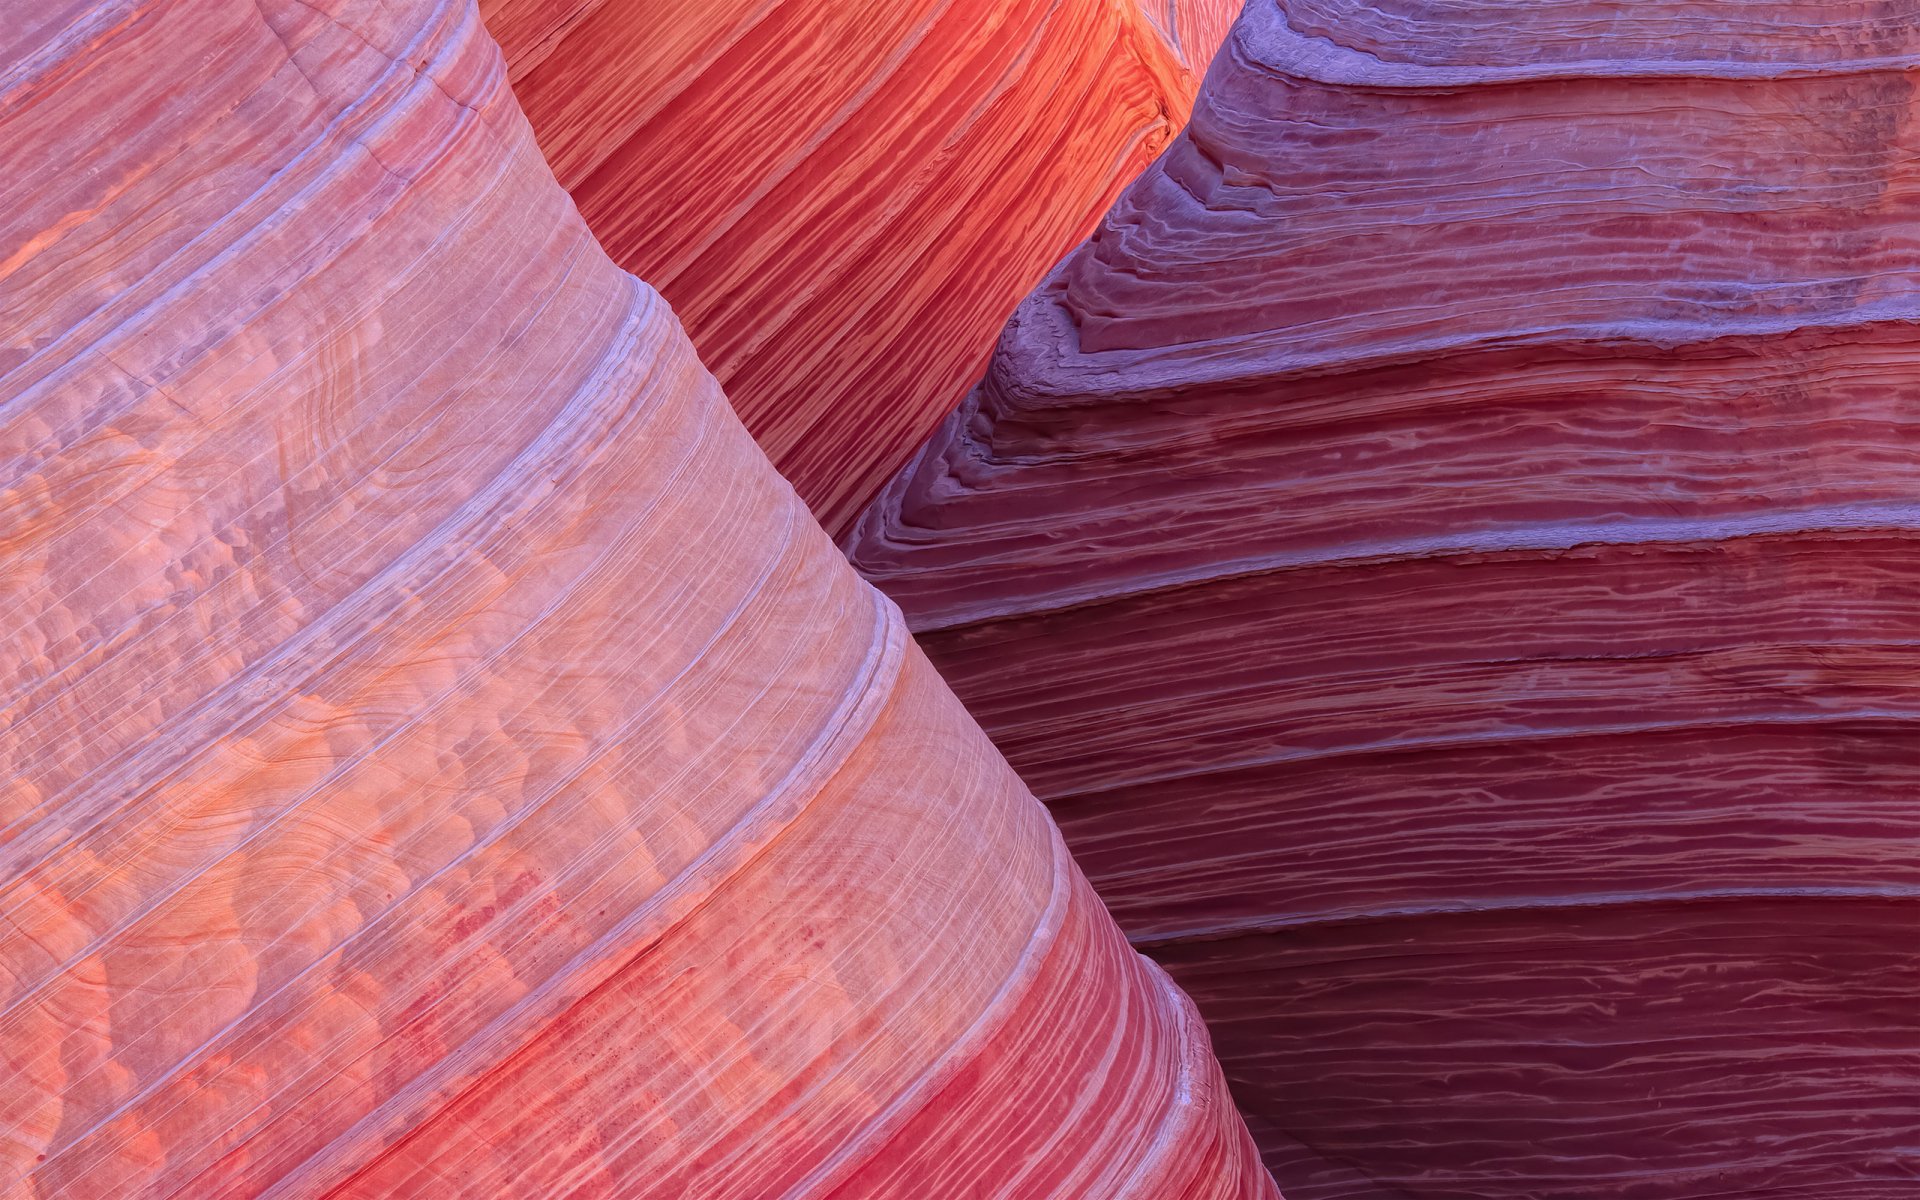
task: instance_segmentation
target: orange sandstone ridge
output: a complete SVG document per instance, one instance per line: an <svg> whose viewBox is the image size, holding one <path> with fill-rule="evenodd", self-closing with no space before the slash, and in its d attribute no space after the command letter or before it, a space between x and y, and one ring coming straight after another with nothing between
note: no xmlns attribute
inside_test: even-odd
<svg viewBox="0 0 1920 1200"><path fill-rule="evenodd" d="M1920 337L1920 4L1861 1L1250 0L1178 141L1012 319L981 387L874 505L849 545L859 565L900 602L936 664L1059 820L1078 861L1121 923L1196 998L1241 1108L1289 1200L1907 1200L1920 1186L1919 742L1913 649L1920 641Z"/></svg>
<svg viewBox="0 0 1920 1200"><path fill-rule="evenodd" d="M0 7L0 192L0 458L4 802L0 806L0 1195L81 1200L253 1197L1272 1197L1188 1002L1119 936L1041 811L916 651L894 607L857 580L734 418L660 297L607 260L542 161L472 4L412 0L11 0Z"/></svg>
<svg viewBox="0 0 1920 1200"><path fill-rule="evenodd" d="M986 5L924 0L482 0L483 15L506 51L513 86L557 175L614 261L654 283L673 306L749 429L830 531L844 525L976 381L1006 315L1184 123L1198 78L1238 8L1235 0L998 0Z"/></svg>

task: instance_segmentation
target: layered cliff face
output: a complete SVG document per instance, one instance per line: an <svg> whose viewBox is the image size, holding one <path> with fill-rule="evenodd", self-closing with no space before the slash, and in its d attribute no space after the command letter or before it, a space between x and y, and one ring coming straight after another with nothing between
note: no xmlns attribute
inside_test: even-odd
<svg viewBox="0 0 1920 1200"><path fill-rule="evenodd" d="M870 510L849 548L903 607L937 665L1061 822L1078 860L1121 922L1199 1001L1236 1094L1288 1198L1878 1198L1910 1195L1920 1174L1920 1010L1914 1007L1920 707L1910 665L1920 626L1915 496L1920 487L1916 67L1920 11L1908 3L1639 4L1253 0L1203 88L1191 128L1013 318L982 387Z"/></svg>
<svg viewBox="0 0 1920 1200"><path fill-rule="evenodd" d="M483 16L505 49L514 88L558 177L614 260L660 288L750 430L830 530L844 525L977 380L1006 314L1165 146L1186 117L1197 79L1238 7L1236 0L996 0L988 5L914 0L482 0Z"/></svg>
<svg viewBox="0 0 1920 1200"><path fill-rule="evenodd" d="M4 803L0 805L0 1193L10 1197L577 1196L581 1197L1272 1196L1188 1004L1116 931L1035 804L913 647L894 608L856 579L738 423L660 298L604 257L543 162L471 4L407 0L156 0L1 6L0 454Z"/></svg>

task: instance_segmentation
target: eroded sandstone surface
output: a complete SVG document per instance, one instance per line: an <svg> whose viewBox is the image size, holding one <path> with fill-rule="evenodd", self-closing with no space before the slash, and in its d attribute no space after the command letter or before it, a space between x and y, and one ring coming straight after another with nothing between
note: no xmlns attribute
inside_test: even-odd
<svg viewBox="0 0 1920 1200"><path fill-rule="evenodd" d="M1920 740L1912 655L1920 634L1920 448L1918 8L1909 3L1252 0L1201 92L1191 127L1012 319L982 386L872 508L848 545L862 569L895 598L958 693L1061 822L1074 853L1119 921L1200 1002L1237 1098L1290 1200L1904 1198L1919 1184L1920 945Z"/></svg>
<svg viewBox="0 0 1920 1200"><path fill-rule="evenodd" d="M1020 0L962 4L928 0L482 0L483 16L505 49L513 86L553 167L612 258L662 291L750 430L830 531L840 530L978 379L1005 316L1165 146L1185 121L1199 77L1238 8L1237 0Z"/></svg>
<svg viewBox="0 0 1920 1200"><path fill-rule="evenodd" d="M426 0L15 0L0 5L0 624L0 1195L78 1200L247 1197L1272 1197L1189 1002L1119 934L1067 857L1056 830L914 648L894 607L856 578L738 422L659 295L608 261L543 161L472 4Z"/></svg>

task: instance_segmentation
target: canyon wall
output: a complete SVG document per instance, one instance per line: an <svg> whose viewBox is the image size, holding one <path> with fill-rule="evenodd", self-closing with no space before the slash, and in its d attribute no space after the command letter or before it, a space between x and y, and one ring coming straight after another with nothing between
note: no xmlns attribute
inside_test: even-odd
<svg viewBox="0 0 1920 1200"><path fill-rule="evenodd" d="M982 385L870 509L847 545L861 569L900 602L938 667L1061 823L1076 857L1122 926L1197 999L1242 1109L1289 1200L1659 1200L1904 1198L1920 1179L1919 961L1920 699L1909 657L1919 641L1920 134L1915 91L1920 9L1909 3L1252 0L1202 89L1190 128L1013 317Z"/></svg>
<svg viewBox="0 0 1920 1200"><path fill-rule="evenodd" d="M859 581L739 424L659 295L609 262L546 167L472 4L424 0L6 0L0 7L0 512L0 753L8 767L0 810L0 1194L10 1198L312 1197L1273 1197L1189 1002L1119 934L1066 855L1056 829L924 661L893 606Z"/></svg>
<svg viewBox="0 0 1920 1200"><path fill-rule="evenodd" d="M1197 81L1238 6L1234 0L998 0L985 4L898 0L481 0L484 18L505 49L513 86L556 173L611 256L664 293L751 432L829 530L840 530L976 381L1006 314L1165 146L1186 118Z"/></svg>

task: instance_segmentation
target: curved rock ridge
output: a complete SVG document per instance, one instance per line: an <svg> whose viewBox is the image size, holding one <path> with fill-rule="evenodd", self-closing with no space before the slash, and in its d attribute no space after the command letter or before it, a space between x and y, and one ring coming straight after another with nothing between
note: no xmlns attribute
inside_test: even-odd
<svg viewBox="0 0 1920 1200"><path fill-rule="evenodd" d="M0 4L0 331L0 504L0 706L0 1196L84 1200L251 1197L1274 1197L1188 1001L1122 937L1067 857L1057 831L915 649L894 607L858 580L738 423L662 300L604 256L543 161L472 4L409 0L135 0L55 6Z"/></svg>
<svg viewBox="0 0 1920 1200"><path fill-rule="evenodd" d="M1920 123L1915 120L1916 5L1253 0L1202 88L1191 127L1012 318L983 384L869 510L847 545L858 566L901 604L937 666L1060 822L1077 859L1124 928L1197 999L1242 1110L1290 1200L1905 1198L1920 1179L1920 1010L1914 1009L1920 707L1909 661L1920 638L1920 339Z"/></svg>
<svg viewBox="0 0 1920 1200"><path fill-rule="evenodd" d="M1238 8L1234 0L1000 0L985 5L915 0L482 0L483 15L505 49L514 88L555 171L612 257L662 290L750 430L829 530L841 530L977 380L1007 313L1167 144L1186 118L1199 76Z"/></svg>
<svg viewBox="0 0 1920 1200"><path fill-rule="evenodd" d="M1614 74L1725 72L1768 74L1813 67L1858 69L1879 59L1910 57L1915 50L1912 11L1899 0L1752 0L1732 5L1701 4L1698 0L1543 0L1537 3L1491 0L1289 0L1270 27L1282 35L1269 44L1371 60L1376 71L1406 70L1407 81L1421 68L1478 68L1538 74L1575 63L1605 63Z"/></svg>

